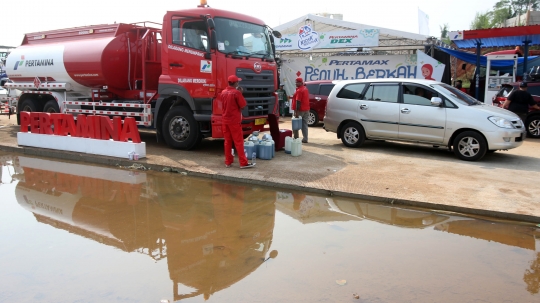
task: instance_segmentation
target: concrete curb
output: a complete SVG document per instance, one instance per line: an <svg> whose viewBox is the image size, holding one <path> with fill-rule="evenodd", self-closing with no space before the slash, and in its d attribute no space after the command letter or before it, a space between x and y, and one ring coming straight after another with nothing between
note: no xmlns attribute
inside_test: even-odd
<svg viewBox="0 0 540 303"><path fill-rule="evenodd" d="M386 197L327 190L310 187L300 187L276 182L256 180L231 176L227 176L218 174L209 174L187 170L186 169L162 165L141 163L143 161L132 161L101 156L75 153L55 150L43 149L28 147L20 147L4 146L0 145L0 151L8 152L66 160L96 164L116 167L121 166L125 168L137 163L142 165L149 170L160 172L172 171L176 173L186 173L190 176L214 179L224 181L245 183L264 187L286 189L296 191L300 190L302 191L316 194L364 200L386 204L407 206L407 207L428 209L435 212L446 212L457 213L477 217L483 217L488 220L494 218L507 220L527 222L536 224L540 222L540 217L526 214L509 213L496 211L479 209L418 201L390 198Z"/></svg>

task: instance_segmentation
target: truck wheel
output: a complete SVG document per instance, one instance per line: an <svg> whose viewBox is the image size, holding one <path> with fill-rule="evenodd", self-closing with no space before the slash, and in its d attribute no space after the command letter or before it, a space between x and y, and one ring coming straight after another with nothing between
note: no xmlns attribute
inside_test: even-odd
<svg viewBox="0 0 540 303"><path fill-rule="evenodd" d="M49 100L51 101L46 102L43 109L43 112L48 113L60 113L60 110L57 101L53 100Z"/></svg>
<svg viewBox="0 0 540 303"><path fill-rule="evenodd" d="M171 108L166 114L165 114L162 127L162 132L165 140L170 147L176 149L189 150L195 147L200 141L201 134L199 130L198 124L195 120L191 112L188 108L181 106Z"/></svg>
<svg viewBox="0 0 540 303"><path fill-rule="evenodd" d="M32 99L26 99L20 104L19 111L22 112L24 111L29 112L36 112L40 111L40 110L36 104Z"/></svg>
<svg viewBox="0 0 540 303"><path fill-rule="evenodd" d="M341 139L344 145L348 147L359 147L364 143L365 139L365 135L363 127L359 124L355 122L350 122L343 126L341 133Z"/></svg>
<svg viewBox="0 0 540 303"><path fill-rule="evenodd" d="M308 118L308 126L313 126L319 123L318 113L314 110L310 110Z"/></svg>
<svg viewBox="0 0 540 303"><path fill-rule="evenodd" d="M530 137L535 138L540 138L540 116L533 116L529 118L528 118L525 126L526 126L527 133Z"/></svg>
<svg viewBox="0 0 540 303"><path fill-rule="evenodd" d="M476 161L482 159L488 150L487 143L482 135L474 131L465 131L457 136L454 141L453 145L453 149L455 154L459 159L467 161Z"/></svg>

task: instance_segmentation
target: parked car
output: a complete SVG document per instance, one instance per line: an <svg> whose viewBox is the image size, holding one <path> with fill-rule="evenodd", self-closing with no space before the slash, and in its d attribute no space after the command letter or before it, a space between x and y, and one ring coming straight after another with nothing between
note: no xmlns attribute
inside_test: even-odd
<svg viewBox="0 0 540 303"><path fill-rule="evenodd" d="M309 92L310 106L310 113L308 123L309 126L313 126L324 120L325 110L326 110L327 98L335 84L333 84L331 80L321 80L317 81L306 81L305 84Z"/></svg>
<svg viewBox="0 0 540 303"><path fill-rule="evenodd" d="M525 128L529 136L535 138L540 138L540 111L532 109L530 109L527 118L525 122ZM503 84L497 94L493 97L492 101L494 106L502 107L502 106L512 91L519 89L519 82L513 82L515 83ZM540 104L540 81L535 81L533 82L527 82L527 91L531 94L539 106Z"/></svg>
<svg viewBox="0 0 540 303"><path fill-rule="evenodd" d="M416 79L363 79L337 82L328 99L324 126L325 130L336 133L346 147L360 147L366 139L403 141L441 146L447 146L452 149L457 157L463 160L474 161L482 159L487 152L516 148L522 144L525 136L524 124L517 115L507 110L482 103L452 86L440 82Z"/></svg>

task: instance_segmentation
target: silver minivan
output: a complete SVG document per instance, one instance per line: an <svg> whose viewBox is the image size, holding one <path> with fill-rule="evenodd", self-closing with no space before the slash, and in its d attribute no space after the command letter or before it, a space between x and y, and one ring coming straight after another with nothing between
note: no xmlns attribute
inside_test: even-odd
<svg viewBox="0 0 540 303"><path fill-rule="evenodd" d="M411 79L363 79L357 80L335 81L335 86L329 95L324 120L324 130L334 132L347 147L360 147L366 139L403 141L442 146L447 146L454 151L455 155L462 160L473 161L480 160L488 152L515 148L521 145L525 136L524 125L517 115L504 109L484 104L455 88L443 83L429 80Z"/></svg>

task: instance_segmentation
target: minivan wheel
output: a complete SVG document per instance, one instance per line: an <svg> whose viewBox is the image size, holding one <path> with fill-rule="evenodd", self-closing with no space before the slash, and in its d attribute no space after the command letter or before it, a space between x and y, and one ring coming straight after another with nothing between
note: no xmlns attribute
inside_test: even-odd
<svg viewBox="0 0 540 303"><path fill-rule="evenodd" d="M526 124L527 134L531 137L536 138L540 138L540 116L535 116L528 118Z"/></svg>
<svg viewBox="0 0 540 303"><path fill-rule="evenodd" d="M313 126L319 123L319 120L317 112L315 110L311 110L309 111L308 122L308 126Z"/></svg>
<svg viewBox="0 0 540 303"><path fill-rule="evenodd" d="M355 122L349 122L342 128L341 135L341 139L344 145L348 147L359 147L364 143L365 139L365 135L363 127L359 124Z"/></svg>
<svg viewBox="0 0 540 303"><path fill-rule="evenodd" d="M476 132L472 131L465 131L457 136L454 141L453 145L453 149L455 154L459 159L467 161L476 161L482 159L485 155L487 151L487 143L483 136Z"/></svg>

